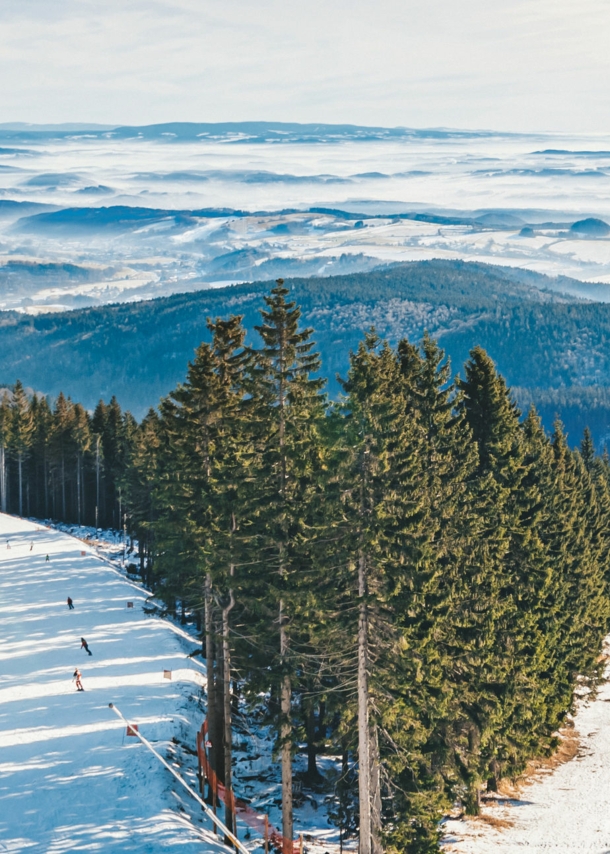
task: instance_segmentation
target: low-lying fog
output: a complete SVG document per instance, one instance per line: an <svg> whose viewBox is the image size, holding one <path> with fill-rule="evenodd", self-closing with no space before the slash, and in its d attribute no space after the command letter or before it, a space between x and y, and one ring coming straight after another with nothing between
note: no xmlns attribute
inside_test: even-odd
<svg viewBox="0 0 610 854"><path fill-rule="evenodd" d="M365 132L359 129L303 135L293 130L258 134L228 131L200 135L169 129L74 133L0 132L0 307L36 312L120 300L132 300L232 282L296 275L325 275L362 270L391 262L439 257L468 259L530 268L540 272L610 283L610 238L601 231L583 232L571 228L575 222L592 216L610 223L610 138L508 135L449 132Z"/></svg>

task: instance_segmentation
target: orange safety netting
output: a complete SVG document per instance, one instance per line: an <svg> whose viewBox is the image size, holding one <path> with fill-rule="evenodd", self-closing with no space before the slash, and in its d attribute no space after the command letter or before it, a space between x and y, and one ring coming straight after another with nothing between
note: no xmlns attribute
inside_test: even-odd
<svg viewBox="0 0 610 854"><path fill-rule="evenodd" d="M226 805L228 801L234 815L260 834L269 846L284 854L295 854L299 849L298 843L285 839L277 829L270 824L266 814L259 813L252 809L231 790L226 788L218 779L208 760L206 751L207 721L206 719L197 735L197 753L200 768L208 782L211 790L214 804L219 800Z"/></svg>

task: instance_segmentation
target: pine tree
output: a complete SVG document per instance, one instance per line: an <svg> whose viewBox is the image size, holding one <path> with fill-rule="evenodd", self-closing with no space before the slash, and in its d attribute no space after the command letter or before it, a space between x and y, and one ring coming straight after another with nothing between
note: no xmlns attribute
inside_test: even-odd
<svg viewBox="0 0 610 854"><path fill-rule="evenodd" d="M589 427L585 427L582 441L580 447L580 452L585 466L588 472L591 472L594 464L595 456L595 447Z"/></svg>
<svg viewBox="0 0 610 854"><path fill-rule="evenodd" d="M18 470L18 514L23 517L23 463L30 447L33 429L33 421L29 402L21 381L18 380L15 385L11 405L12 421L11 425L12 445L17 458Z"/></svg>
<svg viewBox="0 0 610 854"><path fill-rule="evenodd" d="M294 740L292 717L292 691L295 663L290 647L291 632L296 628L294 624L295 605L291 593L299 570L307 561L307 533L304 529L309 513L308 506L315 493L315 473L319 463L320 425L324 412L323 380L314 377L320 366L319 356L314 352L310 329L298 330L301 312L294 302L287 301L288 290L280 279L265 299L266 309L261 311L262 323L255 327L262 340L262 347L254 353L251 384L253 440L256 458L252 474L257 488L258 508L250 536L251 546L263 560L251 568L247 582L265 593L261 601L259 638L270 635L274 624L279 626L276 655L280 704L279 740L282 772L282 833L287 845L292 844L293 832L292 799L292 752Z"/></svg>
<svg viewBox="0 0 610 854"><path fill-rule="evenodd" d="M8 492L7 477L7 450L11 443L12 437L12 413L8 393L4 391L0 404L0 510L5 514L8 508L7 497Z"/></svg>

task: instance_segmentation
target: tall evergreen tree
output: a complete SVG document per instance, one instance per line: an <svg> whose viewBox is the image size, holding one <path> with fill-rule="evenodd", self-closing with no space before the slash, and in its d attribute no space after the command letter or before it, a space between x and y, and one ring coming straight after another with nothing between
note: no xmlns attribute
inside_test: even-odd
<svg viewBox="0 0 610 854"><path fill-rule="evenodd" d="M23 516L24 505L23 500L23 464L30 447L33 429L33 421L29 402L22 383L18 380L15 385L11 406L12 416L11 432L12 436L12 446L17 459L18 473L18 515Z"/></svg>
<svg viewBox="0 0 610 854"><path fill-rule="evenodd" d="M279 628L276 655L280 702L279 738L282 773L282 835L291 846L293 835L292 794L292 753L294 741L292 718L292 689L295 664L290 647L295 605L291 596L294 580L306 558L304 544L308 538L304 525L308 515L308 504L315 493L315 473L319 462L320 428L326 403L322 390L325 381L314 376L321 364L311 339L312 329L299 329L301 311L293 301L287 301L288 291L281 278L265 299L266 309L261 311L262 323L255 327L262 340L262 347L254 353L251 382L253 439L257 461L253 473L257 486L258 506L251 543L263 560L250 571L250 579L267 591L264 599L269 615L262 633L268 635L274 623Z"/></svg>

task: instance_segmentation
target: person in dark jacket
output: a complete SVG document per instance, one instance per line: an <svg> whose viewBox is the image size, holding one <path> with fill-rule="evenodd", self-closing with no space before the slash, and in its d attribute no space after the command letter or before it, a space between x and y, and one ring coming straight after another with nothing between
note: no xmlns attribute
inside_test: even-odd
<svg viewBox="0 0 610 854"><path fill-rule="evenodd" d="M81 648L84 648L91 657L92 653L89 648L86 639L85 639L81 637Z"/></svg>
<svg viewBox="0 0 610 854"><path fill-rule="evenodd" d="M67 600L67 604L69 609L72 610L74 609L73 600L68 595Z"/></svg>

